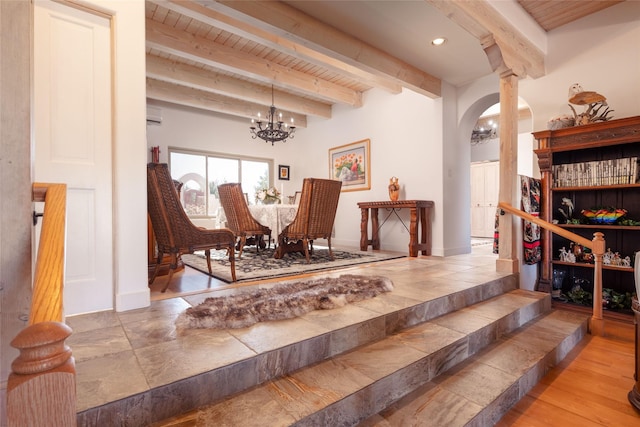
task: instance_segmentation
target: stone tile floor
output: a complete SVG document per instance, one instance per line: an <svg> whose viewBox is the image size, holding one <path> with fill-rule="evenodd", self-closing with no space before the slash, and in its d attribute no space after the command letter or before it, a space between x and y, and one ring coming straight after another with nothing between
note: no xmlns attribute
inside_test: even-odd
<svg viewBox="0 0 640 427"><path fill-rule="evenodd" d="M387 276L394 282L395 290L390 293L328 312L313 312L299 318L275 322L268 322L237 330L177 330L174 323L177 316L189 306L197 304L208 297L238 292L246 287L223 286L219 289L209 283L200 291L192 287L183 294L170 292L155 299L148 308L122 312L104 312L68 317L67 322L74 332L68 341L76 360L77 378L77 411L81 411L101 405L249 358L257 354L326 333L330 331L414 304L452 293L504 275L494 271L496 255L492 254L490 245L474 247L473 253L445 258L431 257L405 258L344 269L330 274L362 274ZM253 286L269 286L278 281L257 283Z"/></svg>

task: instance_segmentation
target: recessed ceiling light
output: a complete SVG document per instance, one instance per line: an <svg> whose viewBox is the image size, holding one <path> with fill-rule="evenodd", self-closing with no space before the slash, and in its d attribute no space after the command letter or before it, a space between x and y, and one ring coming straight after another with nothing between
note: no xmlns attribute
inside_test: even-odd
<svg viewBox="0 0 640 427"><path fill-rule="evenodd" d="M447 39L443 37L439 37L434 39L430 43L435 46L440 46L446 43Z"/></svg>

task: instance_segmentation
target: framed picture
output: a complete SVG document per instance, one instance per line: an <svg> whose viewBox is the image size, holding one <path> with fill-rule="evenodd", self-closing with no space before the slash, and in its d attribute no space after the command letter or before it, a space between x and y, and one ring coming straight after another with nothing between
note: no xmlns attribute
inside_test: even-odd
<svg viewBox="0 0 640 427"><path fill-rule="evenodd" d="M342 181L342 192L351 191L367 190L371 188L370 173L370 139L363 140L329 149L329 162L330 178Z"/></svg>
<svg viewBox="0 0 640 427"><path fill-rule="evenodd" d="M283 165L279 165L279 180L289 180L290 178L290 166Z"/></svg>

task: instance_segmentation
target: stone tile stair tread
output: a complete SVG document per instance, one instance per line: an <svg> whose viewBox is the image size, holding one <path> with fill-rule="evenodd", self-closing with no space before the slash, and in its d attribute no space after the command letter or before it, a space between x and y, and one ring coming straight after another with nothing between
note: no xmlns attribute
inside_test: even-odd
<svg viewBox="0 0 640 427"><path fill-rule="evenodd" d="M588 316L564 311L553 311L502 337L473 356L397 401L381 412L359 423L358 427L381 427L401 425L407 427L427 425L452 427L459 426L479 426L494 425L507 409L523 397L529 389L537 383L538 378L527 378L527 373L535 369L537 364L542 362L543 376L547 369L556 364L559 360L544 360L555 355L538 345L541 339L548 341L547 347L557 348L576 331L587 324ZM518 381L531 381L519 388ZM567 352L577 343L567 343ZM498 402L495 408L485 409L494 402Z"/></svg>
<svg viewBox="0 0 640 427"><path fill-rule="evenodd" d="M203 419L215 419L219 425L291 425L291 417L299 421L344 399L352 398L356 407L367 404L362 400L369 399L374 391L386 393L390 403L403 395L393 396L397 392L382 390L378 383L412 383L413 374L401 379L393 380L394 374L403 377L402 370L421 372L430 370L428 379L437 376L441 364L451 364L447 368L469 357L466 341L469 331L459 332L442 325L448 323L447 317L468 318L474 317L474 331L498 321L493 313L498 312L504 317L519 310L524 310L549 297L545 294L515 290L399 332L382 340L367 344L351 351L294 372L256 387L248 391L202 409L198 412ZM528 334L542 334L556 345L563 339L562 334L549 333L560 322L563 331L585 319L579 316L568 317L554 313L526 326L524 332ZM496 393L508 384L516 381L516 375L501 371L491 363L489 350L482 353L481 369L474 373L477 384L501 378L492 388ZM512 340L511 349L513 357L523 361L535 362L544 357L543 351L527 347L516 339L520 334L508 334L489 348L497 348ZM433 389L434 398L451 401L446 395L461 399L455 388L444 385L462 381L457 376L443 375L441 380L434 379L421 388ZM455 363L438 359L430 362L430 355L440 351L464 354L451 356L443 354L442 358L455 357ZM475 415L481 408L480 402L468 401L462 414ZM353 398L355 393L368 388L367 398ZM538 315L538 312L523 320L523 324ZM545 326L550 315L555 323ZM462 362L456 373L469 364ZM269 415L267 407L276 412Z"/></svg>

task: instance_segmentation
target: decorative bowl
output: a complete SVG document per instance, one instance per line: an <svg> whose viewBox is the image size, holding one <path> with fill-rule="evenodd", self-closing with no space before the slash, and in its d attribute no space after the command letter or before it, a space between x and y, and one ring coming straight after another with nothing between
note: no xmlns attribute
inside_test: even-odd
<svg viewBox="0 0 640 427"><path fill-rule="evenodd" d="M614 224L620 218L627 214L627 210L623 209L606 208L604 209L588 209L580 211L582 214L589 222L597 224Z"/></svg>

